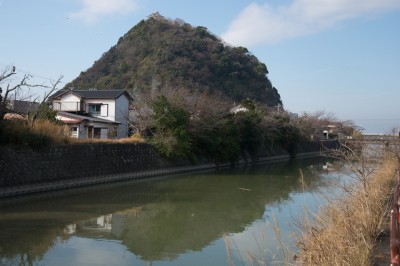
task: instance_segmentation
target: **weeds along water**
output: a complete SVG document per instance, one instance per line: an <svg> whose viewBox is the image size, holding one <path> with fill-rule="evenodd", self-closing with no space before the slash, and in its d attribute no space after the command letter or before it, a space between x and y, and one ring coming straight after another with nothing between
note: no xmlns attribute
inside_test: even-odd
<svg viewBox="0 0 400 266"><path fill-rule="evenodd" d="M257 226L252 225L252 231L238 235L225 235L224 239L226 248L228 265L372 265L372 254L377 238L384 228L389 206L390 196L396 180L399 167L399 154L396 149L381 146L379 153L372 153L368 148L368 152L374 157L365 157L347 159L342 160L343 164L333 164L327 167L340 167L339 171L331 172L321 176L321 181L327 184L314 190L305 180L300 169L300 182L303 188L303 193L291 194L291 213L281 213L279 205L270 207L270 213L259 221ZM246 237L248 246L239 246Z"/></svg>
<svg viewBox="0 0 400 266"><path fill-rule="evenodd" d="M228 234L224 235L224 240L226 249L228 265L295 265L299 263L296 259L298 249L296 245L297 241L297 236L301 234L300 230L306 217L311 217L311 213L315 213L320 205L327 202L340 193L335 184L340 184L347 176L342 172L347 170L343 162L331 160L323 165L324 171L319 173L317 179L311 181L309 177L310 169L307 169L303 176L303 172L300 168L297 173L299 177L296 181L302 186L302 189L290 193L289 198L268 206L266 208L264 216L247 227L243 232L234 234Z"/></svg>
<svg viewBox="0 0 400 266"><path fill-rule="evenodd" d="M350 182L340 184L339 189L340 193L333 197L327 195L325 204L319 208L315 213L311 212L307 215L302 224L299 224L300 229L297 235L297 243L299 250L297 261L302 265L372 265L372 251L378 236L383 230L385 218L388 212L391 192L394 186L399 166L398 151L387 147L380 153L382 157L380 162L376 161L376 153L373 153L375 160L371 161L371 157L360 156L356 158L344 157L349 162L348 167L350 171Z"/></svg>

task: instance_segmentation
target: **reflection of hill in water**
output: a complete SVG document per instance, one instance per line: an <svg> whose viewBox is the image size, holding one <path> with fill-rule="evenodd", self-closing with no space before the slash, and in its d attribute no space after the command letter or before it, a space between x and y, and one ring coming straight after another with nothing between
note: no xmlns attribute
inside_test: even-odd
<svg viewBox="0 0 400 266"><path fill-rule="evenodd" d="M241 232L255 220L263 216L265 209L265 205L277 203L288 199L289 193L301 189L299 181L299 167L303 166L294 162L290 164L277 164L256 168L247 168L221 171L215 174L187 179L180 179L174 180L169 183L162 183L157 186L157 190L164 196L157 201L144 205L141 215L135 217L125 216L124 233L121 237L124 243L133 252L146 260L158 260L166 257L170 259L188 250L200 250L225 233ZM302 169L306 177L306 182L315 182L317 176L306 169Z"/></svg>
<svg viewBox="0 0 400 266"><path fill-rule="evenodd" d="M188 177L171 177L154 181L124 183L67 193L48 199L34 199L0 207L0 257L12 258L24 254L32 260L38 259L55 243L57 236L68 239L68 235L63 230L69 224L77 224L75 234L84 237L103 237L120 239L132 252L146 260L170 259L189 250L200 250L225 233L240 232L246 226L263 216L266 204L273 204L288 199L290 193L301 189L299 182L299 169L301 168L308 183L319 183L317 174L322 167L308 167L309 164L322 162L318 160L295 161L290 163L265 165L257 168L245 168L221 171L210 174L195 174ZM88 231L85 221L106 214L112 214L110 230Z"/></svg>

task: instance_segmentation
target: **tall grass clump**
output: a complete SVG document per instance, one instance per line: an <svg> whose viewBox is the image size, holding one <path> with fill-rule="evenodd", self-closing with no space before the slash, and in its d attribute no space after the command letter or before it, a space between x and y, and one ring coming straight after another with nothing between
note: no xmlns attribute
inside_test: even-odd
<svg viewBox="0 0 400 266"><path fill-rule="evenodd" d="M371 265L372 252L377 238L384 228L384 224L389 208L390 195L395 184L399 162L392 152L384 154L381 162L371 162L365 155L364 151L360 152L346 146L337 154L348 162L353 173L353 179L350 185L342 185L340 196L334 198L328 197L327 202L316 213L310 214L300 226L300 232L297 236L299 249L298 260L302 265Z"/></svg>
<svg viewBox="0 0 400 266"><path fill-rule="evenodd" d="M26 122L22 120L16 120L12 121L0 121L0 145L5 146L9 146L28 147L34 149L40 149L47 146L51 144L51 140L47 135L40 134L33 132Z"/></svg>
<svg viewBox="0 0 400 266"><path fill-rule="evenodd" d="M49 120L42 119L44 120L36 120L32 127L32 132L43 135L49 137L54 144L66 144L70 142L70 130L68 126L66 125L56 123Z"/></svg>
<svg viewBox="0 0 400 266"><path fill-rule="evenodd" d="M38 120L31 126L24 120L11 120L7 121L1 121L0 126L0 145L7 146L30 147L28 148L39 149L54 144L64 144L69 143L70 132L68 126L58 124L48 120Z"/></svg>
<svg viewBox="0 0 400 266"><path fill-rule="evenodd" d="M138 134L135 134L131 136L126 138L112 139L79 139L71 138L69 139L70 143L77 144L96 143L115 144L133 144L146 143L145 139Z"/></svg>

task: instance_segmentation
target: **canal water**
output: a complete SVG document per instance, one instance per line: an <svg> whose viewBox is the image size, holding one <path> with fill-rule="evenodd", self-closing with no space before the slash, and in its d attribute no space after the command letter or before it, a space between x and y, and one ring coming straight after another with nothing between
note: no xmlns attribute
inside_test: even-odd
<svg viewBox="0 0 400 266"><path fill-rule="evenodd" d="M22 198L0 200L0 265L263 265L282 262L284 252L296 250L294 233L304 217L305 209L312 210L324 202L320 192L331 189L331 182L341 177L343 166L337 161L329 161L325 158L314 158L259 166L179 175L105 185Z"/></svg>

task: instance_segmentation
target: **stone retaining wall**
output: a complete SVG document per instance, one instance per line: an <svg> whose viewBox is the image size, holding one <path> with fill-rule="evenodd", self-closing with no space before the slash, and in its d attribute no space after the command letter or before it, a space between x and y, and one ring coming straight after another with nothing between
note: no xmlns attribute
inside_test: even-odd
<svg viewBox="0 0 400 266"><path fill-rule="evenodd" d="M0 191L0 197L21 194L17 191L26 193L58 189L137 178L215 168L215 164L209 162L193 165L185 161L171 161L159 155L150 144L83 144L81 145L59 145L40 150L35 150L6 147L0 147ZM276 146L273 150L263 152L260 161L278 160L289 159L290 155L283 149ZM308 142L299 145L299 155L318 155L322 145L318 142L314 143ZM239 163L246 163L246 160L240 160ZM229 166L228 163L220 166Z"/></svg>
<svg viewBox="0 0 400 266"><path fill-rule="evenodd" d="M145 144L86 144L82 145L59 145L40 150L20 149L5 147L0 147L0 186L4 187L25 184L32 184L42 182L47 182L89 177L96 176L101 176L157 169L163 166L157 153L152 146Z"/></svg>

